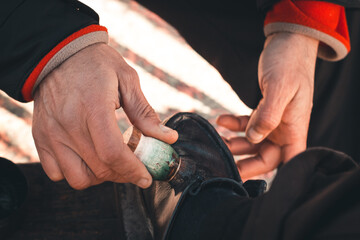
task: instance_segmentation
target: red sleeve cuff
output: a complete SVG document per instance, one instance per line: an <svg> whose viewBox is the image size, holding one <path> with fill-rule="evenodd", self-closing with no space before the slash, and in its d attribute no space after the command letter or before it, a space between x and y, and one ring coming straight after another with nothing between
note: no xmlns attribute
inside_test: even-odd
<svg viewBox="0 0 360 240"><path fill-rule="evenodd" d="M328 60L335 61L344 58L350 50L350 40L347 25L344 7L332 3L319 1L287 0L282 0L274 5L272 9L267 14L264 25L264 30L266 36L276 32L287 31L303 34L317 39L321 42L319 46L319 57Z"/></svg>
<svg viewBox="0 0 360 240"><path fill-rule="evenodd" d="M34 90L43 78L55 68L71 56L82 49L92 44L100 42L107 42L107 30L105 27L97 25L90 25L72 34L66 38L53 48L50 52L46 54L33 70L29 76L26 80L22 88L22 94L25 101L31 101L33 98L32 94Z"/></svg>

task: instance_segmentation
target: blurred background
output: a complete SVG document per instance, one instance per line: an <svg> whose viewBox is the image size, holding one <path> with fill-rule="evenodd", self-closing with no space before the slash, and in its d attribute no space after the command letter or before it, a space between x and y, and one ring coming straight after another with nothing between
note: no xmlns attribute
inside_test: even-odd
<svg viewBox="0 0 360 240"><path fill-rule="evenodd" d="M94 9L100 16L100 24L108 28L110 39L110 45L114 47L139 74L142 89L149 102L162 119L166 118L177 112L184 111L198 113L210 121L222 135L228 137L235 134L215 125L215 119L220 114L227 113L247 115L251 112L241 101L226 82L222 78L219 73L191 48L177 32L177 31L157 16L135 2L128 0L83 0L82 2ZM35 162L39 161L31 133L33 103L20 103L13 100L0 91L0 156L7 158L17 163ZM120 109L116 111L116 115L120 129L124 131L129 127L129 123L123 111Z"/></svg>

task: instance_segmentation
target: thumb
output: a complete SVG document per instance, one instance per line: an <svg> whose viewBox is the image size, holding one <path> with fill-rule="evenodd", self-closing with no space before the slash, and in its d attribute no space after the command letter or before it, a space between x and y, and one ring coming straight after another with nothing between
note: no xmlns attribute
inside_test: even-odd
<svg viewBox="0 0 360 240"><path fill-rule="evenodd" d="M141 131L144 135L152 137L160 140L169 144L176 142L178 138L178 133L174 130L167 127L162 124L158 116L148 102L142 92L139 85L129 93L124 93L122 99L123 107L126 114L133 125Z"/></svg>
<svg viewBox="0 0 360 240"><path fill-rule="evenodd" d="M278 127L281 121L284 112L287 105L289 101L283 101L287 99L277 96L272 97L269 93L269 95L264 95L264 98L260 102L256 110L254 110L249 120L246 130L246 136L250 142L254 143L258 143L264 140L272 131Z"/></svg>

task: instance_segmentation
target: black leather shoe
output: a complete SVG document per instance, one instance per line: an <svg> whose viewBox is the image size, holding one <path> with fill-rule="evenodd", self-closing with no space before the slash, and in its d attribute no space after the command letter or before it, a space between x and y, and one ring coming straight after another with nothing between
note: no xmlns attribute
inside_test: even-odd
<svg viewBox="0 0 360 240"><path fill-rule="evenodd" d="M163 239L167 228L180 198L185 189L191 186L192 190L199 186L205 181L216 178L226 178L238 183L241 187L242 182L233 158L231 153L219 135L210 123L199 115L192 113L179 113L166 120L165 125L176 130L179 134L179 138L177 142L172 145L181 158L181 163L179 171L170 182L163 182L155 181L149 189L143 190L145 208L152 223L154 234L154 239Z"/></svg>
<svg viewBox="0 0 360 240"><path fill-rule="evenodd" d="M252 200L249 196L243 185L238 182L228 178L214 178L202 182L201 184L195 183L189 185L182 194L171 218L164 237L165 240L180 240L187 239L208 240L231 239L240 239L239 237L242 233L252 207Z"/></svg>

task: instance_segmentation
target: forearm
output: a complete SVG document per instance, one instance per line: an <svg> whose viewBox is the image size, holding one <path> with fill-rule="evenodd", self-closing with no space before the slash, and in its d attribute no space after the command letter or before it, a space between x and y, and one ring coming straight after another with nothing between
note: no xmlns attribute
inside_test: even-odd
<svg viewBox="0 0 360 240"><path fill-rule="evenodd" d="M4 91L12 97L20 101L30 101L32 98L32 92L34 88L45 76L69 57L84 48L94 43L107 41L107 34L105 28L98 26L99 20L97 14L92 10L78 1L54 0L30 0L20 1L15 2L11 1L4 1L0 3L0 8L2 12L0 20L0 34L2 37L0 40L0 89Z"/></svg>

